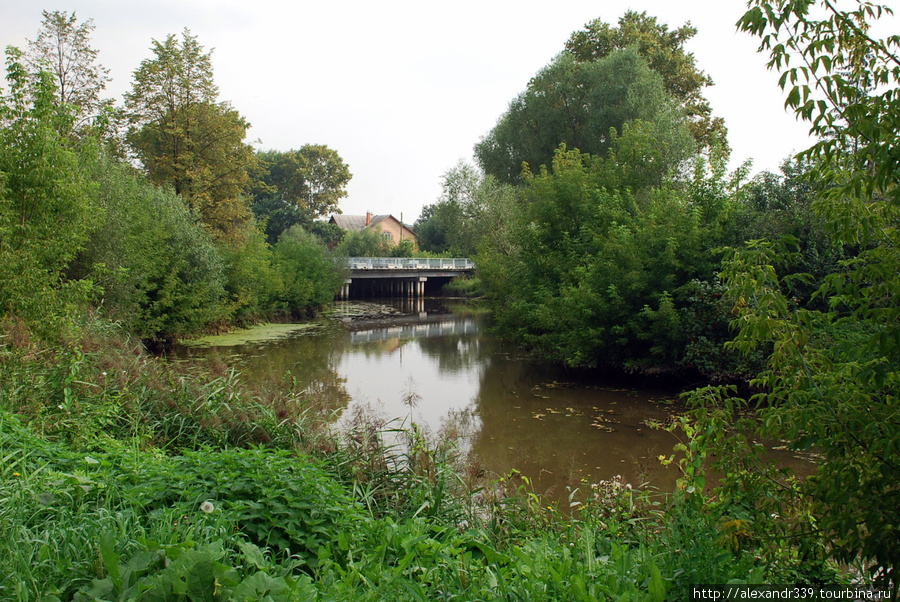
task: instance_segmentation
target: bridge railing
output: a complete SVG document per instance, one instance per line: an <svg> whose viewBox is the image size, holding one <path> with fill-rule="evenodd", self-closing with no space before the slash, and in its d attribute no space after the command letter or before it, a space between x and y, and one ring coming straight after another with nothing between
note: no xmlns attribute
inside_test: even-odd
<svg viewBox="0 0 900 602"><path fill-rule="evenodd" d="M475 264L471 259L465 258L391 258L369 257L351 257L347 260L349 269L358 270L374 269L381 270L387 269L406 270L419 270L423 269L438 270L474 270Z"/></svg>

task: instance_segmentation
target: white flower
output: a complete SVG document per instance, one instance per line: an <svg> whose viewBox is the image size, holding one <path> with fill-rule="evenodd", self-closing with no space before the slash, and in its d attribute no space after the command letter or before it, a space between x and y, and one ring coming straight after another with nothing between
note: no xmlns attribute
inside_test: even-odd
<svg viewBox="0 0 900 602"><path fill-rule="evenodd" d="M200 506L200 510L205 513L208 514L212 513L215 509L213 502L207 500L203 502Z"/></svg>

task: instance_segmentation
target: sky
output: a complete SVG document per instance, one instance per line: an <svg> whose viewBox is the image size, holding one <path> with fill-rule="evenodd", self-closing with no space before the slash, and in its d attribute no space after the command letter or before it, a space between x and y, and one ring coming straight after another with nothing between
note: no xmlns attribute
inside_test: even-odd
<svg viewBox="0 0 900 602"><path fill-rule="evenodd" d="M112 78L105 95L118 100L131 88L133 73L142 60L152 58L151 43L188 28L211 54L221 100L229 101L252 125L247 139L257 148L287 151L308 144L324 144L338 152L354 174L340 208L344 214L391 214L412 224L424 206L440 199L442 176L461 160L473 163L473 147L496 123L514 97L525 89L530 78L558 54L573 31L598 18L613 24L628 10L645 11L673 29L689 21L699 32L687 45L699 68L712 77L715 85L705 90L715 115L724 117L733 151L732 168L752 158L754 172L776 169L786 157L811 145L807 126L785 112L776 74L768 71L755 39L736 31L735 23L745 10L745 0L515 0L458 0L451 2L381 0L67 0L0 0L0 44L25 47L41 27L41 10L76 11L79 22L94 19L93 45Z"/></svg>

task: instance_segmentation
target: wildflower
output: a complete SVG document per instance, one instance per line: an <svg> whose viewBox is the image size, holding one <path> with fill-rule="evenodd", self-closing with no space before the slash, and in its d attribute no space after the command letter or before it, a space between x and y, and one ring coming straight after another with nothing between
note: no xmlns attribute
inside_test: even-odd
<svg viewBox="0 0 900 602"><path fill-rule="evenodd" d="M22 475L19 474L21 473L15 472L13 474L14 477L18 477Z"/></svg>
<svg viewBox="0 0 900 602"><path fill-rule="evenodd" d="M205 513L208 514L212 513L215 509L214 504L210 501L207 500L200 505L200 510Z"/></svg>

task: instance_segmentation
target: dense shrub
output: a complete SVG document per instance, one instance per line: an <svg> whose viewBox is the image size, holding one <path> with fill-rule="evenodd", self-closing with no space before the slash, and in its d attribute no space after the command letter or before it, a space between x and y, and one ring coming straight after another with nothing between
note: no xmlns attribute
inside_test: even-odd
<svg viewBox="0 0 900 602"><path fill-rule="evenodd" d="M93 177L97 183L98 205L104 209L104 220L87 242L73 269L74 274L92 278L102 289L99 303L112 318L120 321L126 329L144 339L163 339L195 333L207 324L225 316L224 290L225 276L221 257L206 229L190 211L183 200L168 189L156 187L128 166L103 157L95 163Z"/></svg>
<svg viewBox="0 0 900 602"><path fill-rule="evenodd" d="M293 226L284 233L274 248L274 265L280 276L283 287L278 293L278 300L287 311L298 312L310 307L321 306L333 300L345 278L343 266L314 235L308 233L300 226Z"/></svg>

